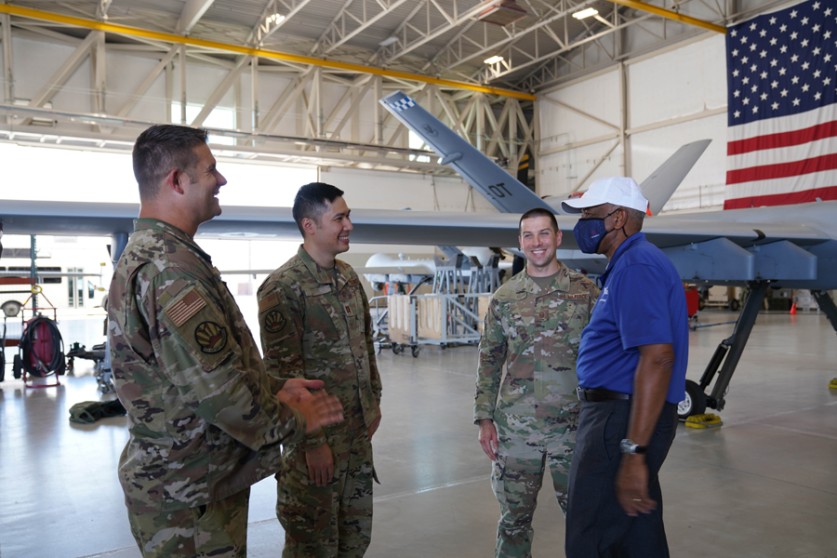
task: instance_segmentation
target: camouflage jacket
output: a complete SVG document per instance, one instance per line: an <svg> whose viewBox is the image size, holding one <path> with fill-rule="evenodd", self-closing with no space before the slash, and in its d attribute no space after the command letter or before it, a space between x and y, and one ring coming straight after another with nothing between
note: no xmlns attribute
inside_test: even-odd
<svg viewBox="0 0 837 558"><path fill-rule="evenodd" d="M599 291L592 280L562 265L547 288L541 289L525 270L517 274L499 288L492 296L484 322L484 330L479 347L479 366L477 375L474 420L494 419L495 412L524 416L546 417L569 402L577 404L575 389L577 382L575 367L581 333L588 321ZM504 364L508 373L503 377Z"/></svg>
<svg viewBox="0 0 837 558"><path fill-rule="evenodd" d="M258 289L259 319L263 352L268 373L282 380L292 377L301 377L324 380L326 391L338 397L344 408L347 422L326 428L326 432L338 431L350 423L348 417L360 415L367 427L380 415L381 381L376 362L368 300L357 275L349 265L337 259L333 269L322 269L300 245L298 253L270 275ZM321 435L309 438L306 445L312 447L326 442L326 438Z"/></svg>
<svg viewBox="0 0 837 558"><path fill-rule="evenodd" d="M208 256L185 233L161 221L140 218L115 269L109 293L109 336L116 393L128 412L130 437L119 463L119 475L129 508L160 510L199 506L231 495L276 472L280 466L280 442L303 438L305 420L275 399L276 383L265 373L258 349L236 304Z"/></svg>

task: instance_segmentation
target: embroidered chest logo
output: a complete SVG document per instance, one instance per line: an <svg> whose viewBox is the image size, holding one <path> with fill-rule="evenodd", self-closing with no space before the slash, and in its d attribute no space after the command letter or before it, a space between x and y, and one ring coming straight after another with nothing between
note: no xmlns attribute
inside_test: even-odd
<svg viewBox="0 0 837 558"><path fill-rule="evenodd" d="M200 347L202 352L209 354L215 354L219 352L226 346L227 338L227 334L226 329L217 323L209 321L204 321L197 326L194 333L196 341Z"/></svg>
<svg viewBox="0 0 837 558"><path fill-rule="evenodd" d="M286 319L282 313L278 310L271 310L265 315L264 322L266 331L270 333L276 333L281 331L286 326Z"/></svg>

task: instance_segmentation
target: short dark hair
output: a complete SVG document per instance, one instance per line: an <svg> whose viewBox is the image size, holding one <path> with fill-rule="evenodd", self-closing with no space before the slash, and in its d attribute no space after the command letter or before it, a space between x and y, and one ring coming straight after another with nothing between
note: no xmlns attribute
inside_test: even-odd
<svg viewBox="0 0 837 558"><path fill-rule="evenodd" d="M552 228L556 233L560 230L556 220L554 212L544 208L540 207L536 207L529 210L524 213L521 217L519 221L519 233L522 226L522 222L527 219L532 217L541 216L549 217L551 221Z"/></svg>
<svg viewBox="0 0 837 558"><path fill-rule="evenodd" d="M304 235L302 220L305 218L316 220L326 211L326 202L331 203L336 199L344 194L342 190L330 184L319 182L314 182L301 186L295 197L292 211L293 217L300 231Z"/></svg>
<svg viewBox="0 0 837 558"><path fill-rule="evenodd" d="M153 199L158 193L160 181L173 167L186 171L190 170L197 162L198 157L194 150L195 146L207 143L208 133L205 129L176 125L154 125L142 132L135 142L132 155L134 175L138 183L141 199Z"/></svg>

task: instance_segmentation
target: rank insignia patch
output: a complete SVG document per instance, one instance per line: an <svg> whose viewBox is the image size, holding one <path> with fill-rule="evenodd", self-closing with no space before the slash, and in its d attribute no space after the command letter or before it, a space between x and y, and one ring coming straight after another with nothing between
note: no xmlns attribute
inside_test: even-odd
<svg viewBox="0 0 837 558"><path fill-rule="evenodd" d="M209 321L204 321L197 326L194 333L196 341L200 347L202 352L209 354L215 354L223 350L226 345L227 339L227 333L225 328L217 323Z"/></svg>
<svg viewBox="0 0 837 558"><path fill-rule="evenodd" d="M277 333L284 329L286 322L285 316L278 310L274 309L269 311L264 318L265 330L271 333Z"/></svg>

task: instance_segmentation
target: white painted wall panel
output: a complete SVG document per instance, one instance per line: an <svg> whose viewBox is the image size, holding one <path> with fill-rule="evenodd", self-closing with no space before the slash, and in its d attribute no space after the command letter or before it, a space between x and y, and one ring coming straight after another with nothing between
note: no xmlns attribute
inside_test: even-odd
<svg viewBox="0 0 837 558"><path fill-rule="evenodd" d="M576 190L584 191L595 178L627 173L641 182L682 144L706 138L712 139L712 143L667 204L664 211L719 208L723 202L726 160L726 90L724 37L714 34L708 34L669 50L626 65L625 78L626 95L624 102L619 87L619 70L613 70L541 95L539 101L539 124L542 132L537 163L537 186L539 194L563 197ZM622 146L618 137L609 140L599 135L609 128L584 114L598 117L612 125L611 132L618 129L624 113L627 123Z"/></svg>
<svg viewBox="0 0 837 558"><path fill-rule="evenodd" d="M617 144L617 140L613 139L545 156L540 159L540 169L537 173L537 184L538 194L542 196L556 196L565 197L569 193L579 190L583 191L590 182L583 178L595 170L595 176L609 176L623 174L623 166L622 147Z"/></svg>
<svg viewBox="0 0 837 558"><path fill-rule="evenodd" d="M707 109L714 109L726 106L726 69L724 36L713 35L708 38L659 55L651 56L627 66L627 74L629 86L628 101L628 128L633 129L651 126L663 120L697 114Z"/></svg>
<svg viewBox="0 0 837 558"><path fill-rule="evenodd" d="M541 142L540 151L547 151L605 136L615 135L619 131L621 114L619 104L614 102L620 95L619 72L610 71L558 92L544 95L539 100Z"/></svg>

